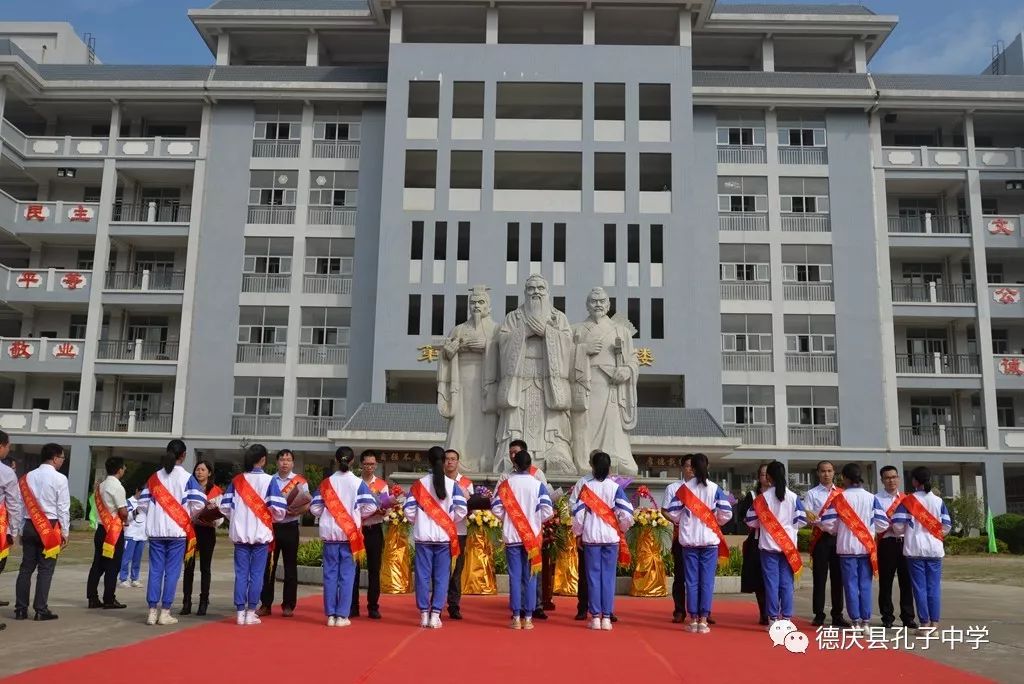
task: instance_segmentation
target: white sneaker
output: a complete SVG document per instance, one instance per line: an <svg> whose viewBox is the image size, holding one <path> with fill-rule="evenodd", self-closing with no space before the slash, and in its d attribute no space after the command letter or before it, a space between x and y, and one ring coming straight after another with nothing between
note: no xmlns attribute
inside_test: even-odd
<svg viewBox="0 0 1024 684"><path fill-rule="evenodd" d="M593 617L589 624L589 629L594 630L601 630L602 624L601 618L597 617Z"/></svg>
<svg viewBox="0 0 1024 684"><path fill-rule="evenodd" d="M119 582L117 586L120 588L128 588L131 586L130 584L127 580L123 580Z"/></svg>
<svg viewBox="0 0 1024 684"><path fill-rule="evenodd" d="M161 609L157 621L157 625L173 625L178 623L177 619L171 615L170 610L166 609Z"/></svg>
<svg viewBox="0 0 1024 684"><path fill-rule="evenodd" d="M522 623L521 619L518 615L511 618L510 628L514 630L522 630Z"/></svg>
<svg viewBox="0 0 1024 684"><path fill-rule="evenodd" d="M522 626L521 624L523 630L530 630L534 629L534 624L532 621L532 617L527 617L522 620Z"/></svg>
<svg viewBox="0 0 1024 684"><path fill-rule="evenodd" d="M337 627L347 627L352 624L350 618L341 617L337 617L335 625Z"/></svg>
<svg viewBox="0 0 1024 684"><path fill-rule="evenodd" d="M697 631L702 634L706 634L710 632L710 626L704 622L700 622L697 627Z"/></svg>
<svg viewBox="0 0 1024 684"><path fill-rule="evenodd" d="M156 625L158 620L158 609L154 608L150 608L148 614L146 622L147 625Z"/></svg>
<svg viewBox="0 0 1024 684"><path fill-rule="evenodd" d="M435 612L431 612L429 619L429 627L433 629L441 629L442 625L439 613Z"/></svg>
<svg viewBox="0 0 1024 684"><path fill-rule="evenodd" d="M336 619L334 616L330 616L327 620L327 625L328 627L332 627L336 626Z"/></svg>
<svg viewBox="0 0 1024 684"><path fill-rule="evenodd" d="M605 617L601 619L601 629L604 631L612 631L612 623L609 617Z"/></svg>
<svg viewBox="0 0 1024 684"><path fill-rule="evenodd" d="M699 626L697 620L690 620L692 621L686 625L686 630L692 633L697 633L699 630Z"/></svg>
<svg viewBox="0 0 1024 684"><path fill-rule="evenodd" d="M137 580L133 580L130 582L130 586L134 588L139 588L143 587L143 583L141 581Z"/></svg>
<svg viewBox="0 0 1024 684"><path fill-rule="evenodd" d="M242 626L246 624L246 611L241 610L236 612L236 624Z"/></svg>
<svg viewBox="0 0 1024 684"><path fill-rule="evenodd" d="M245 625L256 625L261 624L261 620L256 615L255 610L246 610L245 613Z"/></svg>
<svg viewBox="0 0 1024 684"><path fill-rule="evenodd" d="M421 612L421 616L420 627L425 628L430 627L430 613L425 611Z"/></svg>

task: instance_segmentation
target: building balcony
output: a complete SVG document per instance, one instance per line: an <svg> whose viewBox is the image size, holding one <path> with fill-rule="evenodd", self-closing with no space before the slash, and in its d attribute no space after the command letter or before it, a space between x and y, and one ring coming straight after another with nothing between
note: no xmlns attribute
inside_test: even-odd
<svg viewBox="0 0 1024 684"><path fill-rule="evenodd" d="M185 282L185 271L151 271L147 269L130 271L108 271L106 275L105 290L141 292L179 292L184 290Z"/></svg>
<svg viewBox="0 0 1024 684"><path fill-rule="evenodd" d="M106 137L44 136L28 136L16 128L8 120L3 121L2 136L5 143L23 158L35 160L42 159L71 159L75 160L100 159L107 157L136 158L193 159L198 158L199 138L158 137L146 138L125 137L112 141Z"/></svg>
<svg viewBox="0 0 1024 684"><path fill-rule="evenodd" d="M300 149L300 141L296 139L294 140L272 140L258 139L253 141L252 152L252 158L298 158Z"/></svg>
<svg viewBox="0 0 1024 684"><path fill-rule="evenodd" d="M343 366L347 366L349 358L349 345L329 344L301 344L299 348L299 364L313 364Z"/></svg>
<svg viewBox="0 0 1024 684"><path fill-rule="evenodd" d="M767 213L741 212L719 212L719 231L733 231L744 232L765 231L769 230L768 217Z"/></svg>
<svg viewBox="0 0 1024 684"><path fill-rule="evenodd" d="M1024 248L1024 236L1022 236L1021 227L1024 223L1024 216L1018 215L984 215L983 220L985 227L985 247L990 248L1004 248L1019 249Z"/></svg>
<svg viewBox="0 0 1024 684"><path fill-rule="evenodd" d="M773 359L771 351L767 352L722 352L722 370L729 372L771 372L773 369Z"/></svg>
<svg viewBox="0 0 1024 684"><path fill-rule="evenodd" d="M169 201L163 200L138 203L115 203L113 208L111 221L118 223L148 224L161 223L167 223L186 224L190 222L191 206L175 201Z"/></svg>
<svg viewBox="0 0 1024 684"><path fill-rule="evenodd" d="M308 208L308 224L312 226L356 226L357 211L356 207L334 207L312 206Z"/></svg>
<svg viewBox="0 0 1024 684"><path fill-rule="evenodd" d="M0 337L0 373L45 373L80 374L82 369L82 358L86 341L79 339L31 338L22 338Z"/></svg>
<svg viewBox="0 0 1024 684"><path fill-rule="evenodd" d="M840 444L838 426L820 425L789 425L788 432L790 445L805 446L836 446Z"/></svg>
<svg viewBox="0 0 1024 684"><path fill-rule="evenodd" d="M1006 427L1000 427L999 432L1000 447L1016 450L1021 450L1024 446L1024 428Z"/></svg>
<svg viewBox="0 0 1024 684"><path fill-rule="evenodd" d="M742 282L730 281L728 282L720 282L720 296L722 300L766 301L771 299L771 286L769 282Z"/></svg>
<svg viewBox="0 0 1024 684"><path fill-rule="evenodd" d="M744 425L734 424L727 424L722 426L728 436L741 439L744 445L774 445L776 442L775 431L775 427L771 425L745 424Z"/></svg>
<svg viewBox="0 0 1024 684"><path fill-rule="evenodd" d="M248 436L280 436L282 428L282 416L241 414L232 415L231 430L231 435Z"/></svg>
<svg viewBox="0 0 1024 684"><path fill-rule="evenodd" d="M142 340L100 339L97 345L97 359L115 361L174 361L178 360L179 343L175 341L146 341Z"/></svg>
<svg viewBox="0 0 1024 684"><path fill-rule="evenodd" d="M95 236L98 217L98 205L94 203L68 202L18 201L0 190L0 228L16 236L46 237Z"/></svg>
<svg viewBox="0 0 1024 684"><path fill-rule="evenodd" d="M783 284L784 290L784 300L789 301L808 301L827 302L834 301L834 290L833 283L829 282L787 282Z"/></svg>
<svg viewBox="0 0 1024 684"><path fill-rule="evenodd" d="M319 159L359 159L360 147L359 142L353 141L324 140L313 140L313 157Z"/></svg>
<svg viewBox="0 0 1024 684"><path fill-rule="evenodd" d="M283 343L238 343L236 354L236 363L245 363L268 364L284 363L286 359L287 349L287 345Z"/></svg>
<svg viewBox="0 0 1024 684"><path fill-rule="evenodd" d="M979 148L976 149L976 155L977 165L983 169L1024 169L1024 149L1019 147L1015 148Z"/></svg>
<svg viewBox="0 0 1024 684"><path fill-rule="evenodd" d="M887 147L882 148L883 165L887 168L899 169L914 168L932 168L939 169L966 168L968 161L967 149L960 147Z"/></svg>
<svg viewBox="0 0 1024 684"><path fill-rule="evenodd" d="M352 277L348 275L324 274L304 274L303 281L303 292L309 294L322 294L351 295L352 287Z"/></svg>
<svg viewBox="0 0 1024 684"><path fill-rule="evenodd" d="M827 147L779 146L778 151L780 164L799 165L824 165L828 163Z"/></svg>
<svg viewBox="0 0 1024 684"><path fill-rule="evenodd" d="M907 216L889 215L888 220L888 232L892 235L969 235L971 230L969 217L961 215L942 215L926 213L922 216Z"/></svg>
<svg viewBox="0 0 1024 684"><path fill-rule="evenodd" d="M897 282L892 284L892 302L897 303L924 304L974 304L976 299L974 286L961 284L944 284L932 282L926 283L903 283Z"/></svg>
<svg viewBox="0 0 1024 684"><path fill-rule="evenodd" d="M11 269L0 264L0 300L12 303L57 303L61 304L80 303L88 303L91 289L91 271L55 269Z"/></svg>
<svg viewBox="0 0 1024 684"><path fill-rule="evenodd" d="M820 353L812 352L808 353L792 352L786 352L786 372L817 373L837 373L837 358L835 353Z"/></svg>
<svg viewBox="0 0 1024 684"><path fill-rule="evenodd" d="M241 291L244 293L290 293L291 274L283 273L243 273Z"/></svg>
<svg viewBox="0 0 1024 684"><path fill-rule="evenodd" d="M984 427L947 426L943 424L926 426L900 426L900 446L917 447L925 447L984 448L986 444L986 431Z"/></svg>
<svg viewBox="0 0 1024 684"><path fill-rule="evenodd" d="M717 149L718 159L718 163L729 164L765 164L767 160L766 146L726 145L718 145Z"/></svg>
<svg viewBox="0 0 1024 684"><path fill-rule="evenodd" d="M785 232L808 232L825 233L831 231L831 225L830 216L826 214L794 213L783 213L780 215L781 221L781 229Z"/></svg>
<svg viewBox="0 0 1024 684"><path fill-rule="evenodd" d="M91 416L91 432L122 433L145 433L168 434L172 431L173 417L171 413L160 413L143 410L132 410L128 411L94 411Z"/></svg>
<svg viewBox="0 0 1024 684"><path fill-rule="evenodd" d="M294 437L325 437L328 431L333 431L340 430L346 421L346 416L296 416L294 426ZM335 399L335 407L339 402Z"/></svg>
<svg viewBox="0 0 1024 684"><path fill-rule="evenodd" d="M18 434L23 433L46 434L72 434L77 432L77 411L57 411L34 409L0 409L0 429L10 433Z"/></svg>
<svg viewBox="0 0 1024 684"><path fill-rule="evenodd" d="M290 225L295 223L295 206L269 205L249 205L247 213L247 223L259 225Z"/></svg>
<svg viewBox="0 0 1024 684"><path fill-rule="evenodd" d="M896 373L901 374L949 375L981 375L980 358L977 354L944 354L936 352L931 354L909 354L896 351Z"/></svg>

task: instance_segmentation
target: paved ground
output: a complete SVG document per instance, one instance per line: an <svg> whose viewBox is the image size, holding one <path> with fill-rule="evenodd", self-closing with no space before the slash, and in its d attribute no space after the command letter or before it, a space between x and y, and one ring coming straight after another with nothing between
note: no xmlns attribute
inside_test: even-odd
<svg viewBox="0 0 1024 684"><path fill-rule="evenodd" d="M233 609L224 599L232 593L231 545L222 539L217 547L212 590L214 600L209 616L181 618L177 626L158 628L145 626L145 589L120 589L118 598L130 607L119 611L86 610L84 592L91 544L81 535L75 540L58 565L49 606L61 616L57 622L41 623L13 621L13 607L0 609L0 620L7 622L7 629L2 634L3 656L0 660L0 677L117 646L136 642L170 631L177 631L233 616ZM983 625L990 629L990 642L977 651L961 646L951 651L936 644L920 655L1000 681L1021 681L1020 664L1024 655L1024 619L1020 607L1024 605L1024 558L953 557L947 559L943 610L945 624L960 627ZM0 598L13 601L14 582L21 555L16 547L9 558L7 571L0 575ZM804 581L796 596L796 611L805 617L810 614L810 581ZM574 606L574 599L556 598L560 608L555 619L565 619ZM300 597L319 593L319 587L300 587ZM729 600L752 601L752 597L736 595ZM957 581L952 578L970 578L978 581ZM143 580L147 574L144 560Z"/></svg>

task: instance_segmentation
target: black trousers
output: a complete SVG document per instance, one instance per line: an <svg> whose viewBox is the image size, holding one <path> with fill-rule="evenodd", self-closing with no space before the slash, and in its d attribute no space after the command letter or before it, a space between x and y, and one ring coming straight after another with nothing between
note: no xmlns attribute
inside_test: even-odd
<svg viewBox="0 0 1024 684"><path fill-rule="evenodd" d="M678 543L678 539L674 539L672 545L671 550L674 566L672 588L672 595L674 607L674 614L686 615L686 605L685 562L683 558L683 553L682 546Z"/></svg>
<svg viewBox="0 0 1024 684"><path fill-rule="evenodd" d="M461 578L464 566L466 541L466 535L459 535L458 538L460 553L455 562L449 583L447 603L450 612L453 608L459 610L462 593L461 586Z"/></svg>
<svg viewBox="0 0 1024 684"><path fill-rule="evenodd" d="M577 615L586 615L589 609L589 589L586 577L586 572L584 548L581 537L577 537L576 541L577 545L577 564L578 570L577 593Z"/></svg>
<svg viewBox="0 0 1024 684"><path fill-rule="evenodd" d="M844 598L844 588L841 573L841 564L836 548L836 537L830 534L824 533L815 546L812 556L812 571L813 583L812 608L815 620L825 620L825 585L826 581L830 582L831 605L831 616L833 620L843 620Z"/></svg>
<svg viewBox="0 0 1024 684"><path fill-rule="evenodd" d="M299 520L286 523L278 523L273 526L275 545L273 556L268 559L267 569L265 573L261 602L263 606L269 607L273 604L275 593L275 578L279 560L283 555L284 569L283 592L281 607L285 608L294 609L297 601L297 554L299 543Z"/></svg>
<svg viewBox="0 0 1024 684"><path fill-rule="evenodd" d="M48 610L48 597L53 576L57 562L57 558L44 558L43 553L43 544L38 534L30 520L25 520L22 536L23 555L16 583L16 609L27 611L31 586L32 575L38 570L36 588L33 603L33 609L37 612ZM51 524L57 520L50 520Z"/></svg>
<svg viewBox="0 0 1024 684"><path fill-rule="evenodd" d="M101 523L97 527L94 537L94 555L87 581L87 600L99 600L98 589L99 582L102 576L104 587L102 603L110 604L115 601L116 584L125 546L125 538L123 530L116 543L113 558L106 558L102 556L103 545L106 535L105 527Z"/></svg>
<svg viewBox="0 0 1024 684"><path fill-rule="evenodd" d="M376 524L362 528L365 544L368 579L367 599L366 603L368 610L378 610L380 593L380 573L382 561L383 545L383 524ZM361 569L357 566L353 585L352 614L356 615L359 611L359 582Z"/></svg>
<svg viewBox="0 0 1024 684"><path fill-rule="evenodd" d="M193 592L194 576L197 559L199 564L200 572L200 594L199 598L201 602L209 602L209 597L211 578L211 566L213 554L216 543L216 532L214 527L196 524L195 529L197 540L197 550L191 559L185 563L183 575L183 603L191 605Z"/></svg>
<svg viewBox="0 0 1024 684"><path fill-rule="evenodd" d="M879 609L883 624L893 624L895 619L892 592L894 578L898 578L899 592L900 621L905 625L914 621L914 603L908 563L903 554L903 539L898 537L882 538L878 545L879 583Z"/></svg>

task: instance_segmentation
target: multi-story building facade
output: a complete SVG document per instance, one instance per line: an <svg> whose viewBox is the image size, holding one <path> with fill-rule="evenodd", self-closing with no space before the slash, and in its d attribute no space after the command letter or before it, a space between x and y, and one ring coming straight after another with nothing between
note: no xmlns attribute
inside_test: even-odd
<svg viewBox="0 0 1024 684"><path fill-rule="evenodd" d="M64 44L70 65L42 61L20 47L17 24L0 24L0 226L1 300L0 423L23 449L54 439L70 447L72 486L84 493L94 463L110 452L152 460L169 437L181 437L208 457L232 460L246 441L292 447L305 461L325 462L339 441L415 451L444 431L434 408L433 345L464 316L469 286L488 285L496 319L517 305L528 273L547 276L556 306L581 321L588 289L601 284L638 330L635 343L645 355L640 382L641 421L633 437L644 475L671 474L678 454L705 448L723 482L736 489L750 481L757 461L786 460L798 482L807 482L817 460L934 467L954 490L979 490L994 512L1024 507L1024 248L1024 79L1016 76L892 76L870 73L867 64L898 22L857 5L716 5L712 0L654 3L430 3L413 0L221 0L189 15L217 61L212 67L105 66Z"/></svg>

